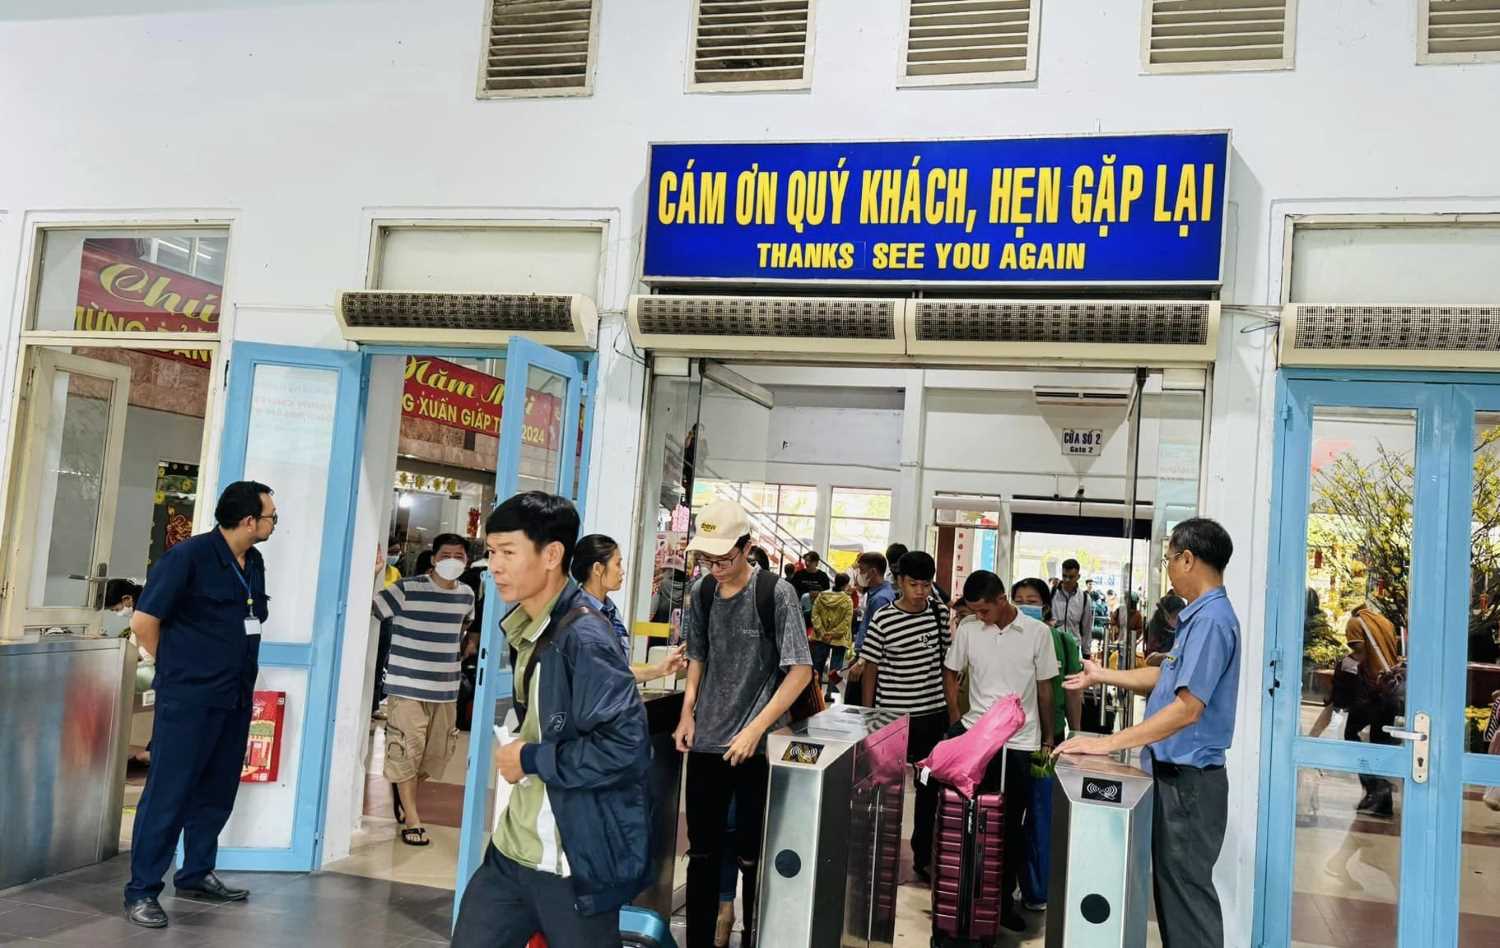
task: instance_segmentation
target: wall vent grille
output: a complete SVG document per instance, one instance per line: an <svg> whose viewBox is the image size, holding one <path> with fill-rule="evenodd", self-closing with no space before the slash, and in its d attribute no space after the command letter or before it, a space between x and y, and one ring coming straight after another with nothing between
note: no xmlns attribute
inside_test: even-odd
<svg viewBox="0 0 1500 948"><path fill-rule="evenodd" d="M1145 0L1143 11L1142 48L1143 65L1148 72L1190 72L1290 68L1293 62L1296 10L1296 0Z"/></svg>
<svg viewBox="0 0 1500 948"><path fill-rule="evenodd" d="M810 339L897 340L900 300L890 299L640 296L633 303L640 333L652 336L711 336Z"/></svg>
<svg viewBox="0 0 1500 948"><path fill-rule="evenodd" d="M904 85L959 84L1028 81L1036 77L1035 56L1038 16L1038 0L908 0L908 18L904 57Z"/></svg>
<svg viewBox="0 0 1500 948"><path fill-rule="evenodd" d="M1212 304L1205 302L1028 302L917 300L913 326L915 342L1026 343L1100 345L1202 346L1210 343Z"/></svg>
<svg viewBox="0 0 1500 948"><path fill-rule="evenodd" d="M813 0L696 0L693 19L690 88L719 90L805 87L810 81L810 40L813 17Z"/></svg>
<svg viewBox="0 0 1500 948"><path fill-rule="evenodd" d="M1500 0L1419 0L1418 61L1425 63L1459 63L1500 61Z"/></svg>
<svg viewBox="0 0 1500 948"><path fill-rule="evenodd" d="M1500 306L1336 305L1296 305L1291 344L1298 351L1341 350L1367 353L1372 351L1479 352L1500 356Z"/></svg>
<svg viewBox="0 0 1500 948"><path fill-rule="evenodd" d="M571 347L592 346L597 329L597 312L591 299L575 295L499 294L415 292L369 290L341 292L337 314L345 339L362 342L436 342L501 346L511 335L522 335L548 345Z"/></svg>
<svg viewBox="0 0 1500 948"><path fill-rule="evenodd" d="M486 28L486 48L479 88L479 97L506 97L552 95L586 95L590 93L598 39L598 0L490 0Z"/></svg>

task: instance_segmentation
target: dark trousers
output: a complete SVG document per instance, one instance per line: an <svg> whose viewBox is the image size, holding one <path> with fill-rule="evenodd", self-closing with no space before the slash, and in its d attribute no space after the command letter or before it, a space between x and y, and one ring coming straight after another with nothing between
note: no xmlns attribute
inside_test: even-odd
<svg viewBox="0 0 1500 948"><path fill-rule="evenodd" d="M173 858L180 834L184 839L184 863L173 879L178 888L193 888L215 867L219 835L232 811L247 745L251 708L228 709L208 708L162 697L156 705L151 766L134 821L131 856L131 879L124 890L127 901L157 895L164 889L163 877Z"/></svg>
<svg viewBox="0 0 1500 948"><path fill-rule="evenodd" d="M814 671L820 678L828 698L833 698L833 690L830 681L832 671L841 668L846 646L833 646L825 642L811 641L809 645Z"/></svg>
<svg viewBox="0 0 1500 948"><path fill-rule="evenodd" d="M371 709L372 716L377 710L381 701L385 696L384 684L388 663L393 631L393 620L384 620L380 622Z"/></svg>
<svg viewBox="0 0 1500 948"><path fill-rule="evenodd" d="M914 869L920 872L928 872L930 865L933 846L933 831L939 792L938 783L934 779L924 783L918 778L915 782L914 824L911 842ZM929 756L936 744L943 739L949 727L947 711L943 711L910 717L907 760L914 765Z"/></svg>
<svg viewBox="0 0 1500 948"><path fill-rule="evenodd" d="M1001 901L1002 914L1014 911L1014 892L1026 862L1025 824L1032 798L1031 752L1022 750L1004 750L991 761L981 786L982 791L992 792L999 787L1003 795L1004 827L1004 844Z"/></svg>
<svg viewBox="0 0 1500 948"><path fill-rule="evenodd" d="M1152 842L1154 893L1157 919L1164 948L1213 948L1224 945L1221 905L1213 882L1213 870L1223 843L1227 820L1227 776L1223 767L1199 768L1157 762L1154 766L1153 829Z"/></svg>
<svg viewBox="0 0 1500 948"><path fill-rule="evenodd" d="M1393 723L1396 717L1373 701L1356 702L1349 710L1343 736L1346 741L1360 741L1359 734L1364 728L1369 727L1369 743L1380 745L1395 745L1397 740L1384 732L1383 727ZM1394 785L1387 778L1361 773L1359 779L1366 794L1374 794L1390 797Z"/></svg>
<svg viewBox="0 0 1500 948"><path fill-rule="evenodd" d="M712 948L719 903L721 861L726 847L735 854L741 871L744 920L743 947L754 948L759 855L761 851L769 770L767 758L760 754L732 768L718 753L690 752L686 763L688 858L686 904L687 948ZM735 809L734 831L730 840L726 827L731 799Z"/></svg>
<svg viewBox="0 0 1500 948"><path fill-rule="evenodd" d="M582 915L574 908L575 896L570 879L529 869L504 856L491 843L482 862L465 889L450 945L456 948L524 948L534 933L543 933L550 948L620 948L619 912L611 911L591 916Z"/></svg>

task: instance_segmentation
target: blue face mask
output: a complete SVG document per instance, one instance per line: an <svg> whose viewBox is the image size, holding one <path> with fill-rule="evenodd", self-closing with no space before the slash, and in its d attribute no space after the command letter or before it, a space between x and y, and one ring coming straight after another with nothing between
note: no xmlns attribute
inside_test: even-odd
<svg viewBox="0 0 1500 948"><path fill-rule="evenodd" d="M1039 621L1043 621L1043 610L1041 606L1035 605L1017 605L1018 610L1023 614Z"/></svg>

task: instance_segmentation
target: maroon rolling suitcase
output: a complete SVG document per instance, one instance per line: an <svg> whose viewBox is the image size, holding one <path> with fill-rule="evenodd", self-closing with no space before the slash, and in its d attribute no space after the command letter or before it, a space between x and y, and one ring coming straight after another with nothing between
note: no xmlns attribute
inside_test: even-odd
<svg viewBox="0 0 1500 948"><path fill-rule="evenodd" d="M949 786L940 787L934 831L934 850L931 864L934 947L952 944L948 939L986 943L998 937L1000 929L1004 839L1003 796L998 793L980 793L972 800Z"/></svg>

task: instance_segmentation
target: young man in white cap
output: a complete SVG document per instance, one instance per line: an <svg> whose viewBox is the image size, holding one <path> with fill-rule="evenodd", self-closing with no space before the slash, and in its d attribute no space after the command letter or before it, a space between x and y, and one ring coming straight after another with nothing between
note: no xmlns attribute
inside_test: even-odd
<svg viewBox="0 0 1500 948"><path fill-rule="evenodd" d="M687 889L687 948L711 948L719 907L719 872L725 846L732 846L742 871L745 932L741 945L754 946L757 864L761 846L769 766L764 751L764 734L783 723L788 710L812 679L811 655L797 596L792 586L772 572L754 570L748 556L751 528L746 512L737 503L713 502L698 513L696 534L687 547L709 571L686 596L682 625L689 667L681 719L675 735L678 750L687 754L687 826L689 842ZM726 840L725 826L731 799L737 816L733 840Z"/></svg>

